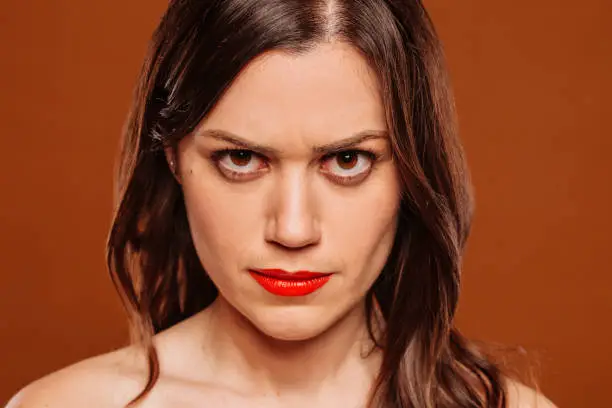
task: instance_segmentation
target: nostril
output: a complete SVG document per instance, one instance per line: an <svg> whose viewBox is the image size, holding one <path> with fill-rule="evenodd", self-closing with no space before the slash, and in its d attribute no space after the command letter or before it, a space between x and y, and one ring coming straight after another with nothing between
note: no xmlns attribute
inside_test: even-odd
<svg viewBox="0 0 612 408"><path fill-rule="evenodd" d="M286 218L284 219L278 219L271 227L267 237L267 240L287 249L299 249L316 245L321 239L320 229L315 221L311 219L307 220L305 219L299 220Z"/></svg>

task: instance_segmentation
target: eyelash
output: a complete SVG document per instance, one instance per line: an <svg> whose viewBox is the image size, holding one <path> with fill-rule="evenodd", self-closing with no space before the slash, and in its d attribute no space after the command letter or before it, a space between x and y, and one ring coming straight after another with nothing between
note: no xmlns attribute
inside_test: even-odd
<svg viewBox="0 0 612 408"><path fill-rule="evenodd" d="M379 153L372 150L360 148L362 149L347 149L329 153L321 157L320 161L323 163L333 158L342 154L349 153L366 156L371 162L367 170L359 174L352 176L338 176L327 172L326 176L335 182L342 185L349 185L358 179L365 178L370 174L381 157ZM256 171L247 173L237 172L227 168L221 168L220 161L230 154L243 153L247 153L256 157L265 162L267 167L269 159L262 155L251 150L245 149L226 148L214 151L211 155L211 159L218 170L227 178L234 181L247 181L260 171Z"/></svg>

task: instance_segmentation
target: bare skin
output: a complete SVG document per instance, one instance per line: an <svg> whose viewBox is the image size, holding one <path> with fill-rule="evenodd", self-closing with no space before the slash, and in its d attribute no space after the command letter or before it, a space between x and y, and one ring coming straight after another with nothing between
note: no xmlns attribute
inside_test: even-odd
<svg viewBox="0 0 612 408"><path fill-rule="evenodd" d="M159 348L162 371L160 379L150 396L145 399L140 406L145 408L170 407L215 407L219 406L231 408L248 407L313 407L313 399L311 395L301 397L296 395L291 399L284 399L280 396L264 395L256 390L251 393L228 384L227 380L214 373L207 364L201 364L200 358L205 358L200 344L202 323L211 317L204 313L185 321L157 337L156 342ZM142 388L146 374L146 362L135 348L129 347L83 361L38 380L22 390L9 403L7 408L123 408ZM533 390L515 382L509 382L508 386L510 403L509 408L557 408L550 401ZM363 407L363 388L350 384L335 384L322 407Z"/></svg>
<svg viewBox="0 0 612 408"><path fill-rule="evenodd" d="M258 379L246 379L241 373L241 369L256 370L259 364L270 362L280 363L279 356L273 354L271 350L260 349L258 354L252 354L258 361L244 362L244 353L227 346L219 359L209 348L214 347L218 351L217 342L228 340L222 337L204 335L216 318L213 311L216 306L178 325L156 337L162 371L159 381L151 393L139 406L146 407L203 407L212 406L235 407L310 407L314 405L331 408L341 403L351 407L363 406L370 380L367 367L362 365L359 350L354 350L350 358L345 358L336 375L328 378L326 382L313 385L306 395L305 387L293 390L288 386L283 393L274 393L257 387ZM32 384L17 395L9 407L110 407L124 407L142 388L147 373L145 360L136 348L126 348L84 361L48 376ZM303 349L293 357L290 350L282 354L292 363L294 378L302 377L298 369L320 361L317 355L325 353L311 348L309 357ZM231 358L236 368L233 373L225 356ZM298 365L296 358L301 360L302 365ZM226 365L219 365L221 358Z"/></svg>
<svg viewBox="0 0 612 408"><path fill-rule="evenodd" d="M218 300L206 310L154 337L160 357L160 380L140 406L148 408L167 407L330 407L363 408L381 361L379 353L365 354L371 345L367 337L363 297L380 272L392 247L399 201L399 190L387 136L384 111L374 76L361 56L345 43L329 43L299 57L273 52L255 60L247 67L193 135L182 140L177 151L165 152L182 188L192 235L200 260L220 292ZM147 376L146 361L134 346L75 364L27 386L9 404L9 408L74 407L111 408L124 406L141 391ZM267 292L247 273L250 268L273 268L333 272L331 281L312 295L301 297L278 297ZM512 385L512 407L553 407L526 388ZM330 146L351 141L348 157L330 153ZM258 144L247 154L218 153L223 149L244 150L246 144Z"/></svg>

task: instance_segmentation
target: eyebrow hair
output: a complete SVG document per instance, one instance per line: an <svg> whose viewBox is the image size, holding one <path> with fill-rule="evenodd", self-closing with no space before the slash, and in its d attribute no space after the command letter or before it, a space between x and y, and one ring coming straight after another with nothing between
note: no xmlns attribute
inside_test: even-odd
<svg viewBox="0 0 612 408"><path fill-rule="evenodd" d="M389 134L385 131L375 130L363 130L347 138L322 145L313 147L313 152L317 154L327 154L334 153L354 147L367 140L378 139L387 139ZM210 137L217 140L225 141L248 150L252 150L259 153L269 155L277 155L281 152L275 148L255 143L247 140L227 131L219 129L206 129L198 133L198 136Z"/></svg>

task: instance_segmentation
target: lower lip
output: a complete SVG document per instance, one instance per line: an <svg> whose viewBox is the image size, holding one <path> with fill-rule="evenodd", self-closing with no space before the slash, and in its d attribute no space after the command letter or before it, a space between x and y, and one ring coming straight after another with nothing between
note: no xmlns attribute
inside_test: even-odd
<svg viewBox="0 0 612 408"><path fill-rule="evenodd" d="M267 291L275 295L282 296L305 296L314 292L319 289L329 281L332 275L324 275L312 277L298 277L286 278L273 276L260 273L253 271L249 271L254 280Z"/></svg>

